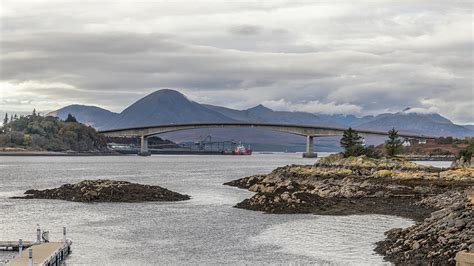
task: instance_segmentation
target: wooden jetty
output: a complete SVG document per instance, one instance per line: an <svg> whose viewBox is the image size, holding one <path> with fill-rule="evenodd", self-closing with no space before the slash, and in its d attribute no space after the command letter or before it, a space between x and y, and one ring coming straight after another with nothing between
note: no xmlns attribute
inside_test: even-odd
<svg viewBox="0 0 474 266"><path fill-rule="evenodd" d="M26 242L21 239L18 241L0 241L0 248L7 250L18 250L18 255L6 262L6 265L11 266L31 266L35 265L50 266L59 266L71 252L71 247L72 241L66 238L66 227L63 227L63 237L62 241L53 242L49 242L49 231L42 232L38 224L37 233L37 241L33 242L27 241Z"/></svg>
<svg viewBox="0 0 474 266"><path fill-rule="evenodd" d="M36 244L26 250L23 251L22 254L9 261L6 265L10 266L41 265L52 266L60 265L61 262L64 261L71 251L71 245L72 243L69 239L65 242L54 242L42 243Z"/></svg>

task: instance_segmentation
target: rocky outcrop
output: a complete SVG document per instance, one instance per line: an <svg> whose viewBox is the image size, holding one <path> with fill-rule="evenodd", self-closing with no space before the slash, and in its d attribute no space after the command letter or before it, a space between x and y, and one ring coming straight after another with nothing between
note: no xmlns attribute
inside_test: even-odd
<svg viewBox="0 0 474 266"><path fill-rule="evenodd" d="M398 215L419 220L429 215L436 207L414 204L420 200L431 195L443 193L455 187L460 189L473 183L465 181L459 181L454 184L449 181L434 179L423 180L421 179L393 178L386 176L371 176L357 175L352 172L339 169L332 171L325 169L316 169L310 166L299 166L293 165L279 168L267 175L256 175L225 183L227 185L243 188L256 193L255 195L236 205L236 207L273 213L309 213L335 215L372 213Z"/></svg>
<svg viewBox="0 0 474 266"><path fill-rule="evenodd" d="M85 180L75 184L65 184L58 188L39 190L29 190L25 192L26 196L22 197L15 197L13 198L34 199L57 199L80 202L132 202L155 201L180 201L190 199L188 195L180 194L159 186L145 185L133 183L125 181L103 180Z"/></svg>
<svg viewBox="0 0 474 266"><path fill-rule="evenodd" d="M430 217L406 229L396 228L386 232L386 240L378 243L376 250L385 256L385 258L396 264L423 265L455 265L455 254L460 251L469 251L474 252L474 226L473 205L461 192L449 192L443 194L428 198L420 202L421 203L443 208L431 214Z"/></svg>
<svg viewBox="0 0 474 266"><path fill-rule="evenodd" d="M474 187L473 168L453 169L444 169L419 165L400 159L388 159L376 160L365 157L343 158L339 154L319 160L314 166L292 165L278 168L266 175L256 175L229 182L224 184L254 191L255 195L237 204L235 207L272 213L312 213L325 215L372 214L397 215L413 219L418 222L413 229L393 230L387 234L387 242L379 244L378 251L392 262L419 262L424 255L433 257L431 261L452 264L454 253L464 249L472 243L472 221L472 209L469 209L462 191ZM438 245L434 244L436 234L443 237L439 239L442 243ZM457 219L466 223L459 222L455 226ZM411 253L410 248L418 250Z"/></svg>
<svg viewBox="0 0 474 266"><path fill-rule="evenodd" d="M278 168L267 175L256 175L225 183L225 185L235 186L257 193L253 196L236 205L236 207L273 213L301 213L334 214L374 213L399 215L416 219L421 219L427 216L436 207L416 204L421 199L451 190L462 190L466 187L474 185L474 178L469 169L445 169L423 166L401 160L397 163L394 159L376 161L365 157L359 158L340 158L336 156L324 159L312 166L292 165Z"/></svg>

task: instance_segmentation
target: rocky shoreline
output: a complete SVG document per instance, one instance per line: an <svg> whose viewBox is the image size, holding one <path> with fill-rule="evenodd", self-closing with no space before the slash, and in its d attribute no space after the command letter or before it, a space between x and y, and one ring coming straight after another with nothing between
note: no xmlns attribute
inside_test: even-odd
<svg viewBox="0 0 474 266"><path fill-rule="evenodd" d="M474 252L474 227L473 206L464 193L456 191L452 191L443 194L427 198L419 202L419 204L433 206L441 209L432 213L429 217L418 223L408 228L397 228L387 231L385 240L377 243L376 251L381 254L388 260L397 264L430 265L455 265L455 254L460 251L467 251Z"/></svg>
<svg viewBox="0 0 474 266"><path fill-rule="evenodd" d="M24 193L26 196L11 198L18 199L55 199L79 202L133 202L156 201L181 201L190 199L190 196L171 191L165 188L159 186L145 185L124 181L104 180L101 179L97 180L85 180L75 184L66 184L57 188L41 190L29 190Z"/></svg>
<svg viewBox="0 0 474 266"><path fill-rule="evenodd" d="M472 220L472 206L467 200L464 191L474 188L474 168L444 169L420 165L400 159L387 159L377 160L365 157L344 158L340 155L334 155L321 159L313 166L292 165L278 168L266 175L256 175L229 182L224 184L256 192L254 196L237 204L235 207L271 213L312 213L322 215L378 214L395 215L413 219L418 223L408 229L399 229L387 232L387 240L378 243L376 251L392 262L415 264L419 263L426 264L431 263L445 265L454 264L454 254L459 251L472 249L474 240ZM436 235L444 236L439 246L431 242ZM431 233L424 235L425 229ZM440 226L432 228L434 224Z"/></svg>

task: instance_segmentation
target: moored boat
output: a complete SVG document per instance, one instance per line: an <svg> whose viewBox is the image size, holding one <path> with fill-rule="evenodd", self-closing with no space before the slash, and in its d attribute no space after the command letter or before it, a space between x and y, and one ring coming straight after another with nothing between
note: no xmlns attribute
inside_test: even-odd
<svg viewBox="0 0 474 266"><path fill-rule="evenodd" d="M234 155L251 155L252 153L252 149L251 151L250 147L248 148L247 149L244 145L240 144L235 148L235 150L233 152Z"/></svg>

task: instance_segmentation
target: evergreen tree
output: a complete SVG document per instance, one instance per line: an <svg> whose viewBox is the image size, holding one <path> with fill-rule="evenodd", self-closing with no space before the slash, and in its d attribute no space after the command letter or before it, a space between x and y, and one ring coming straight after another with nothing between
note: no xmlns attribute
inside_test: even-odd
<svg viewBox="0 0 474 266"><path fill-rule="evenodd" d="M32 113L32 116L36 116L36 112L35 107Z"/></svg>
<svg viewBox="0 0 474 266"><path fill-rule="evenodd" d="M388 137L389 139L385 142L384 146L386 150L387 155L392 157L400 153L403 149L402 141L401 140L399 136L397 131L393 128L388 132Z"/></svg>
<svg viewBox="0 0 474 266"><path fill-rule="evenodd" d="M7 124L9 120L8 119L8 113L6 113L3 121L3 125L6 125Z"/></svg>
<svg viewBox="0 0 474 266"><path fill-rule="evenodd" d="M344 148L344 156L347 157L354 156L358 156L364 153L364 148L362 144L362 137L360 137L356 131L351 128L348 129L343 132L343 136L340 141L340 145Z"/></svg>
<svg viewBox="0 0 474 266"><path fill-rule="evenodd" d="M77 122L77 119L69 113L65 121L66 122Z"/></svg>

